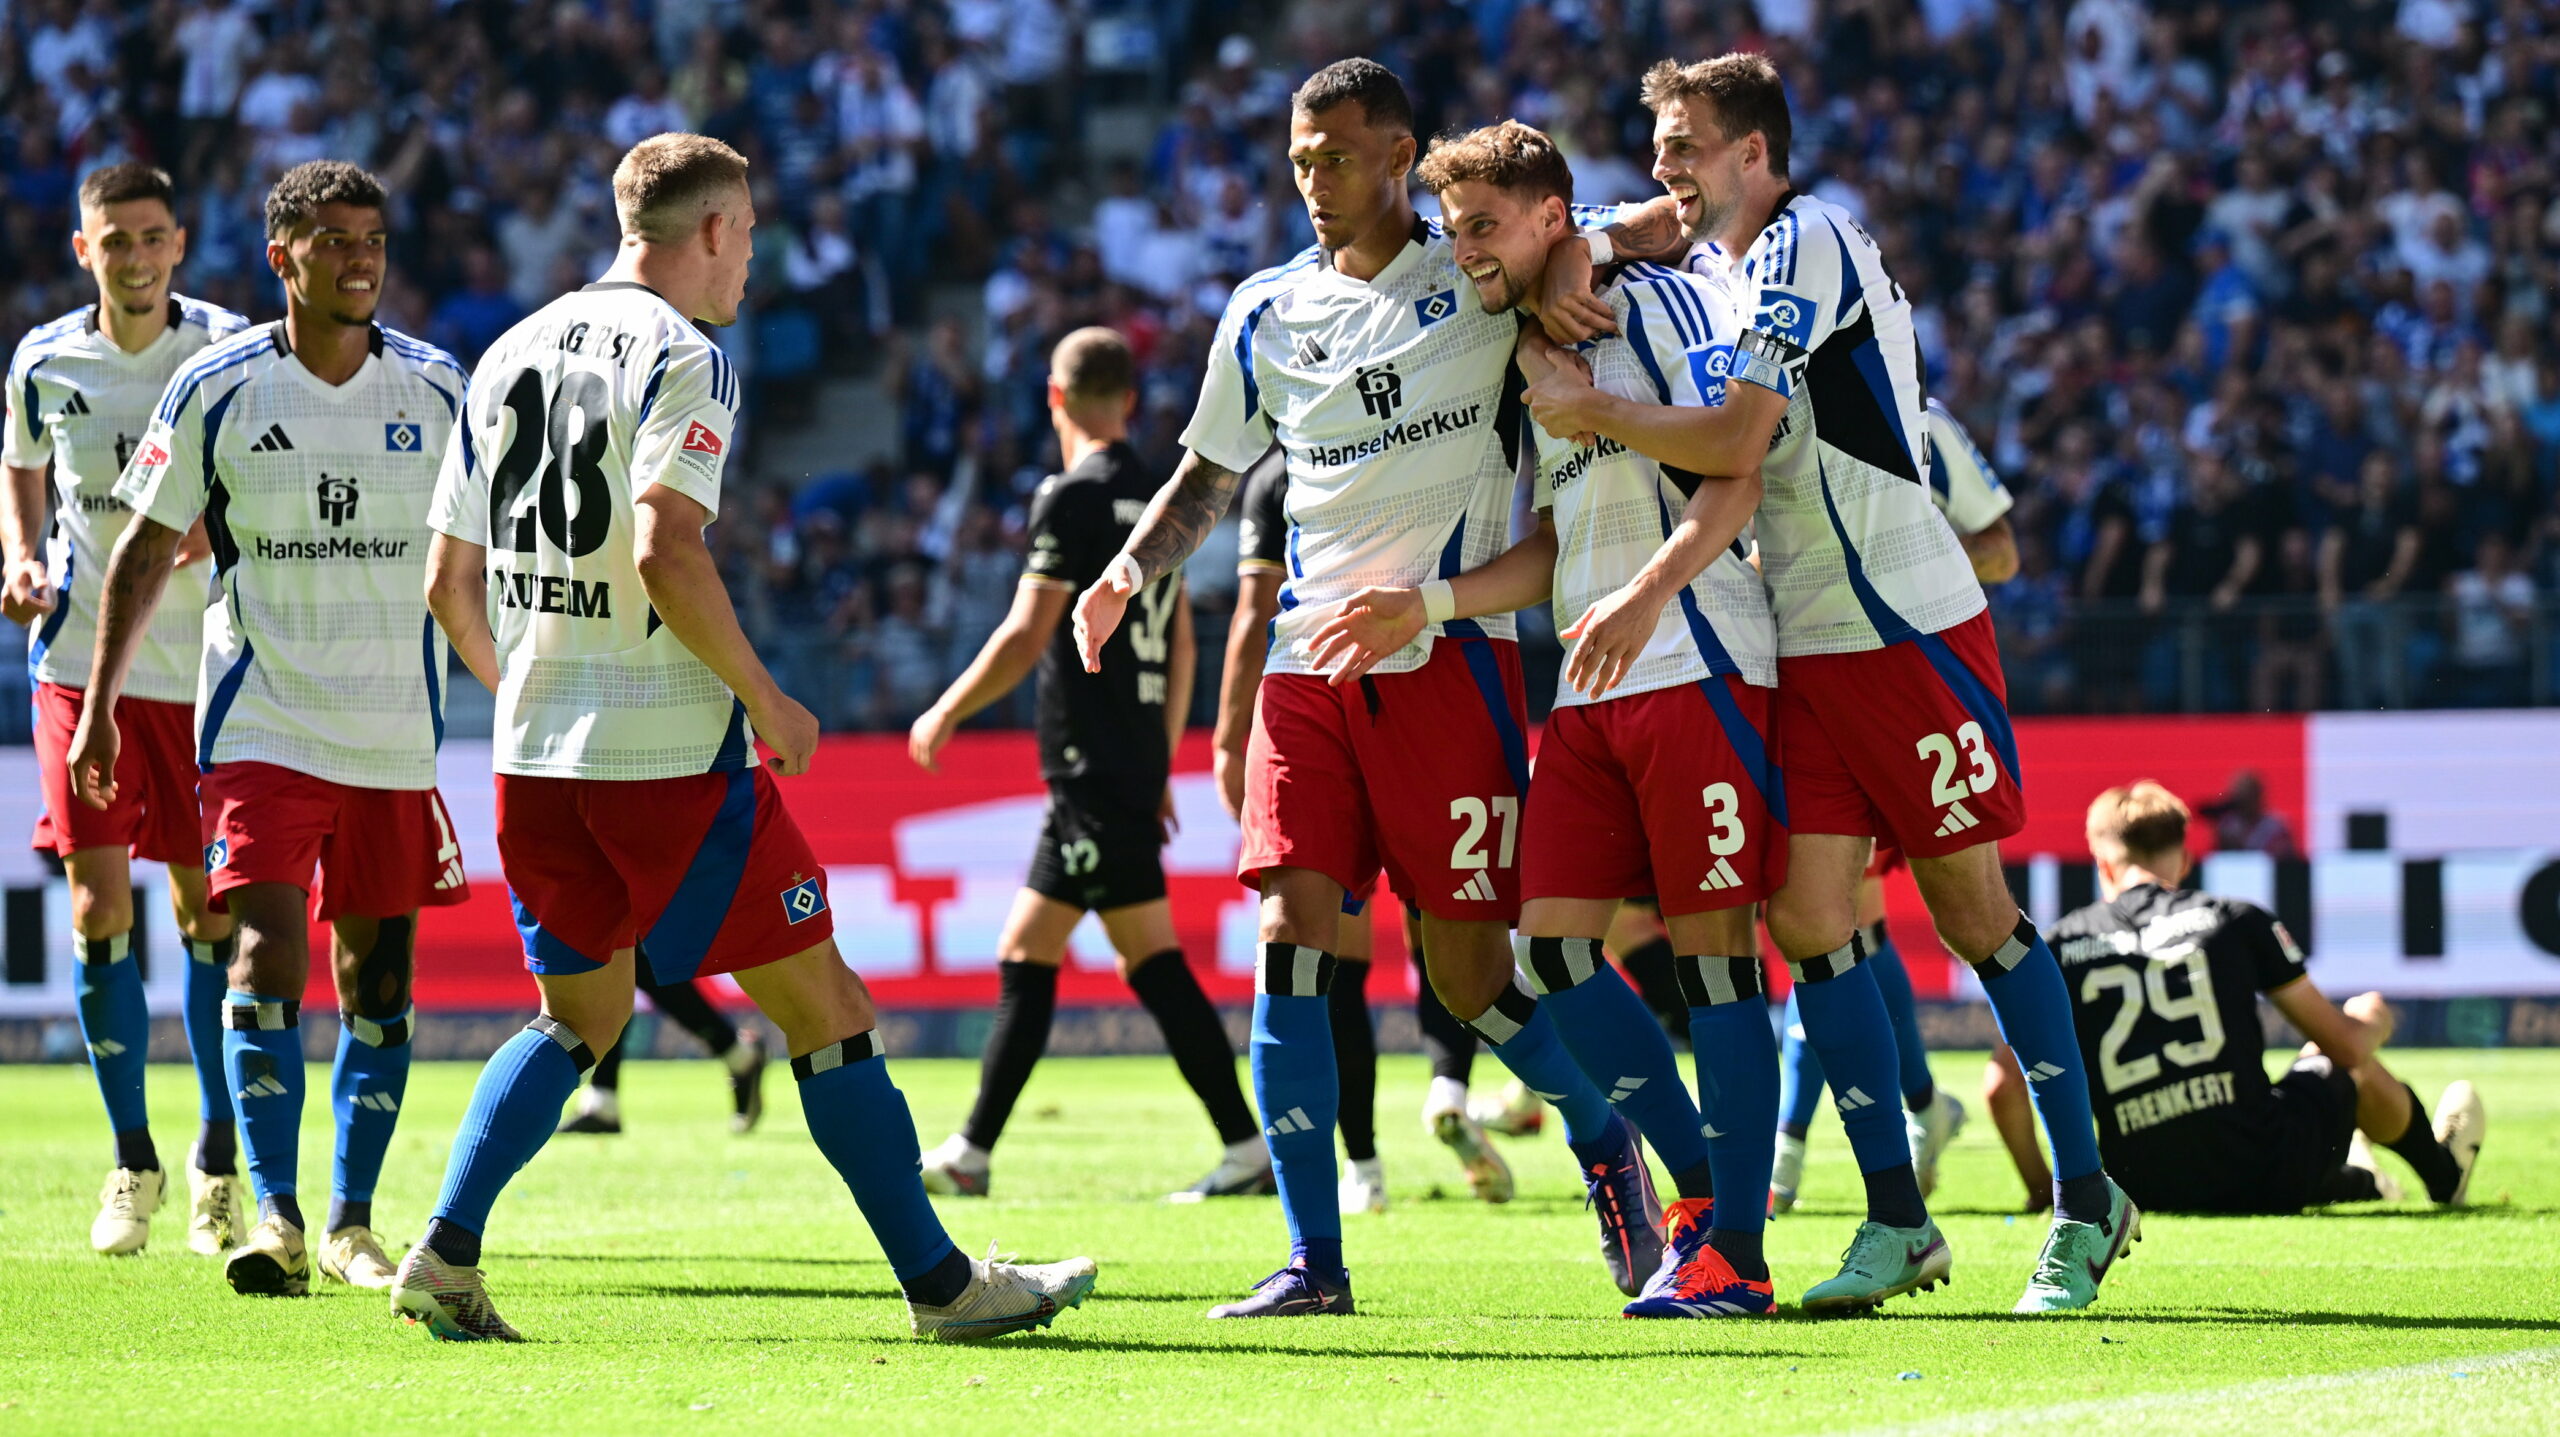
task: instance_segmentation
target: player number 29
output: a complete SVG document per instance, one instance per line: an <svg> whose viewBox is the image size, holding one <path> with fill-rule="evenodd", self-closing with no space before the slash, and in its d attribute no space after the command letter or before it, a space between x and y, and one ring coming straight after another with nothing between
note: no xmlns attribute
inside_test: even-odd
<svg viewBox="0 0 2560 1437"><path fill-rule="evenodd" d="M1489 865L1481 844L1489 826L1498 821L1500 828L1498 854L1493 866L1507 869L1513 866L1517 823L1521 803L1516 796L1497 796L1492 798L1462 797L1451 800L1449 817L1467 825L1453 847L1449 863L1451 869L1483 869Z"/></svg>
<svg viewBox="0 0 2560 1437"><path fill-rule="evenodd" d="M2225 1046L2226 1036L2206 955L2193 945L2156 955L2139 971L2123 966L2092 967L2082 982L2082 1001L2096 1004L2110 990L2121 992L2122 1000L2099 1045L2101 1079L2110 1094L2152 1081L2160 1075L2163 1057L2183 1068L2210 1062ZM2144 1053L2127 1060L2122 1053L2145 1010L2147 997L2149 1010L2170 1024L2193 1020L2198 1024L2197 1037L2163 1042L2157 1053ZM2174 970L2186 976L2186 993L2176 996L2169 991L2168 976Z"/></svg>
<svg viewBox="0 0 2560 1437"><path fill-rule="evenodd" d="M1942 806L1959 801L1970 793L1979 794L1991 789L1997 781L1997 768L1986 746L1981 724L1969 720L1956 731L1952 741L1946 733L1932 733L1919 740L1915 747L1918 758L1937 762L1931 795L1932 806ZM1970 765L1970 774L1959 776L1959 744Z"/></svg>

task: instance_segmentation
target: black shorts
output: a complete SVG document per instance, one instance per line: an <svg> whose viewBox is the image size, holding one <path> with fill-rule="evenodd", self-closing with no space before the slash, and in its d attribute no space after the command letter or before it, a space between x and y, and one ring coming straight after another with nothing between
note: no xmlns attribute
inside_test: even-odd
<svg viewBox="0 0 2560 1437"><path fill-rule="evenodd" d="M1105 911L1164 899L1168 894L1161 859L1162 832L1155 806L1137 807L1120 798L1097 793L1082 785L1051 783L1046 817L1024 885L1031 891L1063 903L1093 911Z"/></svg>
<svg viewBox="0 0 2560 1437"><path fill-rule="evenodd" d="M2335 1175L2344 1167L2357 1126L2358 1088L2351 1075L2323 1055L2300 1058L2270 1089L2276 1116L2274 1149L2268 1154L2266 1195L2271 1202L2259 1211L2292 1212L2333 1200Z"/></svg>
<svg viewBox="0 0 2560 1437"><path fill-rule="evenodd" d="M2242 1214L2288 1214L2338 1199L2340 1174L2356 1129L2357 1089L2352 1077L2322 1056L2299 1059L2271 1088L2263 1105L2199 1129L2173 1151L2145 1143L2143 1161L2109 1160L2109 1173L2146 1211Z"/></svg>

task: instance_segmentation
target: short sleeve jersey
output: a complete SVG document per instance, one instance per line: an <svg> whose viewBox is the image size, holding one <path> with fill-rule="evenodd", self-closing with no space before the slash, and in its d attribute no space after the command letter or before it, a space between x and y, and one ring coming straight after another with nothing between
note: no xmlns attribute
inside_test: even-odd
<svg viewBox="0 0 2560 1437"><path fill-rule="evenodd" d="M248 327L247 319L223 309L173 295L166 329L138 354L124 352L101 328L93 305L27 333L12 358L7 382L5 439L0 441L0 463L27 469L51 468L53 522L44 555L57 602L30 634L29 667L36 680L79 690L89 682L105 566L132 513L114 491L123 468L141 441L175 371L205 348ZM131 697L190 704L197 698L207 568L191 567L171 577L171 593L135 645L123 691Z"/></svg>
<svg viewBox="0 0 2560 1437"><path fill-rule="evenodd" d="M1549 436L1531 426L1537 453L1537 505L1552 511L1558 538L1553 614L1559 632L1637 575L1660 547L1699 479L1667 468L1622 444L1603 438L1591 446ZM1600 291L1618 319L1618 333L1583 347L1598 389L1655 404L1698 406L1723 403L1739 318L1710 286L1679 270L1640 264L1625 267ZM1774 632L1762 582L1737 548L1721 554L1662 612L1651 640L1611 696L1627 696L1730 673L1763 687L1776 684ZM1590 697L1560 682L1554 701L1559 707L1591 702Z"/></svg>
<svg viewBox="0 0 2560 1437"><path fill-rule="evenodd" d="M1037 680L1037 732L1044 781L1092 781L1151 810L1169 771L1165 712L1175 614L1182 597L1180 573L1164 574L1132 597L1124 621L1103 648L1100 672L1085 672L1070 624L1060 623L1040 657ZM1097 581L1125 543L1158 486L1130 445L1115 442L1044 482L1034 495L1030 518L1031 549L1023 582L1080 592Z"/></svg>
<svg viewBox="0 0 2560 1437"><path fill-rule="evenodd" d="M423 598L427 506L463 388L463 372L450 354L377 325L363 365L344 385L326 385L289 352L283 325L271 322L207 348L178 371L118 484L116 495L152 521L182 531L203 515L217 568L212 602L206 609L196 720L199 765L258 760L355 787L421 791L435 786L447 648Z"/></svg>
<svg viewBox="0 0 2560 1437"><path fill-rule="evenodd" d="M1245 472L1239 501L1238 571L1256 570L1285 573L1287 566L1286 466L1284 453L1276 446Z"/></svg>
<svg viewBox="0 0 2560 1437"><path fill-rule="evenodd" d="M2176 1174L2203 1155L2243 1150L2266 1123L2269 1090L2256 998L2305 976L2305 957L2278 919L2250 903L2145 884L2064 916L2047 932L2072 999L2078 1039L2090 1073L2104 1155L2110 1169Z"/></svg>
<svg viewBox="0 0 2560 1437"><path fill-rule="evenodd" d="M508 330L484 355L473 374L461 437L446 458L428 521L436 531L485 548L491 620L501 667L493 748L493 768L503 774L633 781L742 769L758 762L743 703L661 621L642 591L636 563L637 501L652 485L666 486L717 515L740 392L737 373L717 346L659 294L634 282L597 283L562 296Z"/></svg>
<svg viewBox="0 0 2560 1437"><path fill-rule="evenodd" d="M1953 626L1984 610L1985 599L1957 538L1932 510L1918 353L1908 300L1886 272L1876 243L1844 209L1802 194L1789 197L1743 259L1739 288L1748 318L1734 368L1734 380L1769 388L1789 401L1762 467L1765 491L1756 524L1763 570L1772 598L1782 656L1867 651Z"/></svg>
<svg viewBox="0 0 2560 1437"><path fill-rule="evenodd" d="M2009 512L2015 500L1960 422L1936 399L1927 401L1924 419L1931 497L1959 537L1969 537L1987 530Z"/></svg>

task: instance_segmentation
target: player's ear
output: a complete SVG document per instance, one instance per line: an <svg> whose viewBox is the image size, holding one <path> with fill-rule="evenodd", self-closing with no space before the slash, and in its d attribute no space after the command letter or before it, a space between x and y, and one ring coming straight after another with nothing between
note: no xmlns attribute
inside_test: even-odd
<svg viewBox="0 0 2560 1437"><path fill-rule="evenodd" d="M279 279L287 279L290 269L290 256L287 241L270 237L266 247L270 271Z"/></svg>
<svg viewBox="0 0 2560 1437"><path fill-rule="evenodd" d="M184 226L178 226L171 232L169 265L173 268L184 261L187 250L188 232Z"/></svg>
<svg viewBox="0 0 2560 1437"><path fill-rule="evenodd" d="M1063 411L1067 406L1067 398L1062 388L1055 378L1050 378L1045 382L1046 398L1046 405L1052 412Z"/></svg>
<svg viewBox="0 0 2560 1437"><path fill-rule="evenodd" d="M1407 134L1399 137L1394 143L1391 153L1390 167L1394 175L1400 178L1410 173L1418 158L1418 142L1412 135Z"/></svg>
<svg viewBox="0 0 2560 1437"><path fill-rule="evenodd" d="M1139 397L1137 390L1134 386L1124 394L1122 404L1123 411L1122 418L1126 420L1133 416L1137 408Z"/></svg>
<svg viewBox="0 0 2560 1437"><path fill-rule="evenodd" d="M71 235L71 243L76 262L81 268L86 269L89 263L89 242L84 228L75 228Z"/></svg>

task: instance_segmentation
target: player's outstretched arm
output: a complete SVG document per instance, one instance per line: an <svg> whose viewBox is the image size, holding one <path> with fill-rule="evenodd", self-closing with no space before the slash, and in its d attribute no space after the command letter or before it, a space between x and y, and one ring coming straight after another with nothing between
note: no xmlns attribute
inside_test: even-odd
<svg viewBox="0 0 2560 1437"><path fill-rule="evenodd" d="M1551 514L1541 511L1537 530L1488 563L1447 580L1434 580L1416 587L1371 587L1351 595L1307 640L1314 663L1337 686L1359 680L1379 663L1412 642L1427 624L1513 611L1547 600L1551 594L1558 543Z"/></svg>
<svg viewBox="0 0 2560 1437"><path fill-rule="evenodd" d="M431 535L425 590L425 601L456 652L472 673L492 694L498 689L500 673L493 634L487 618L486 553L484 547L438 532Z"/></svg>
<svg viewBox="0 0 2560 1437"><path fill-rule="evenodd" d="M1168 760L1177 752L1187 723L1198 663L1194 621L1187 582L1177 578L1167 666L1167 692L1164 710ZM1160 803L1160 818L1164 838L1167 843L1178 829L1170 777Z"/></svg>
<svg viewBox="0 0 2560 1437"><path fill-rule="evenodd" d="M2372 1058L2389 1034L2379 1023L2369 1023L2347 1013L2323 994L2307 976L2267 991L2267 997L2304 1038L2343 1071L2351 1070ZM2381 1001L2372 995L2364 995L2376 1006Z"/></svg>
<svg viewBox="0 0 2560 1437"><path fill-rule="evenodd" d="M1121 622L1128 600L1147 583L1182 563L1193 553L1229 505L1241 480L1239 473L1204 458L1195 451L1187 451L1171 479L1157 492L1122 550L1076 604L1074 622L1080 656L1088 672L1099 672L1101 650Z"/></svg>
<svg viewBox="0 0 2560 1437"><path fill-rule="evenodd" d="M1534 419L1549 435L1601 434L1661 463L1700 475L1736 475L1756 470L1788 409L1789 399L1755 382L1733 382L1720 406L1663 405L1612 394L1595 388L1588 377L1567 366L1557 366L1525 392Z"/></svg>
<svg viewBox="0 0 2560 1437"><path fill-rule="evenodd" d="M816 716L781 690L742 631L702 532L713 515L702 504L664 484L652 484L634 499L638 517L635 549L638 574L646 598L685 648L710 668L743 704L756 732L775 752L775 772L787 776L807 771L820 732Z"/></svg>
<svg viewBox="0 0 2560 1437"><path fill-rule="evenodd" d="M1255 704L1267 654L1269 626L1279 611L1278 595L1283 579L1279 570L1259 567L1239 570L1237 598L1227 639L1213 743L1213 764L1222 802L1231 816L1240 819L1244 787L1244 755L1253 724Z"/></svg>
<svg viewBox="0 0 2560 1437"><path fill-rule="evenodd" d="M115 773L121 738L113 715L136 645L148 627L173 565L181 536L180 531L136 513L113 549L104 576L90 683L84 692L81 716L70 747L69 766L74 789L85 802L103 810L113 802L116 791Z"/></svg>
<svg viewBox="0 0 2560 1437"><path fill-rule="evenodd" d="M5 467L6 490L0 493L0 614L16 624L32 625L38 617L52 610L55 600L38 539L44 531L45 470L11 465Z"/></svg>
<svg viewBox="0 0 2560 1437"><path fill-rule="evenodd" d="M1701 479L1674 528L1639 574L1584 612L1560 637L1575 644L1563 677L1574 688L1598 699L1621 682L1654 634L1662 609L1736 540L1758 506L1764 487L1756 467L1738 479Z"/></svg>
<svg viewBox="0 0 2560 1437"><path fill-rule="evenodd" d="M1561 237L1550 252L1540 285L1539 320L1546 333L1558 343L1575 344L1616 332L1617 326L1612 308L1594 293L1590 243L1578 233ZM1659 196L1632 209L1601 229L1613 249L1613 259L1676 263L1689 249L1689 236L1678 220L1676 204L1666 196Z"/></svg>
<svg viewBox="0 0 2560 1437"><path fill-rule="evenodd" d="M1014 689L1032 671L1066 611L1072 588L1044 579L1026 576L1018 585L1011 608L964 671L910 727L909 750L911 760L929 771L936 769L936 756L958 726Z"/></svg>

